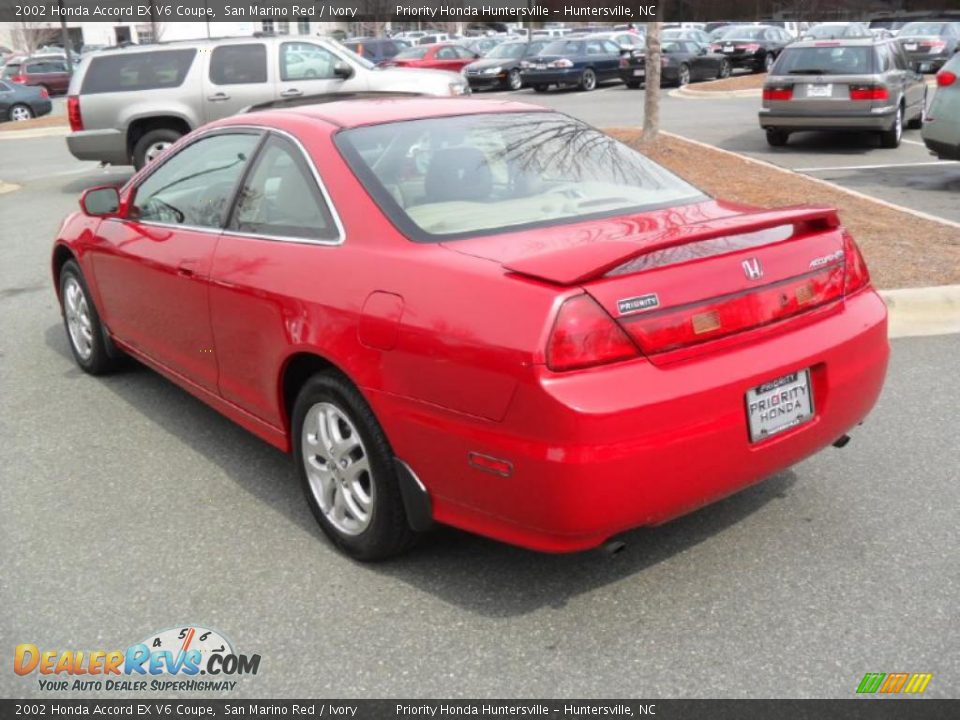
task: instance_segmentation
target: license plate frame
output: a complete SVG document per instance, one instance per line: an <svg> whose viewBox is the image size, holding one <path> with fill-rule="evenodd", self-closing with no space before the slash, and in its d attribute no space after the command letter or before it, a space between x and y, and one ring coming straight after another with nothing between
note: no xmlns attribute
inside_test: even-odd
<svg viewBox="0 0 960 720"><path fill-rule="evenodd" d="M918 43L904 43L903 47L905 51L913 52L918 49Z"/></svg>
<svg viewBox="0 0 960 720"><path fill-rule="evenodd" d="M806 97L811 98L831 98L833 95L833 83L812 83L806 85Z"/></svg>
<svg viewBox="0 0 960 720"><path fill-rule="evenodd" d="M731 53L735 52L735 47L732 45L725 45L727 46L722 46L722 52L725 53Z"/></svg>
<svg viewBox="0 0 960 720"><path fill-rule="evenodd" d="M810 369L806 368L774 379L748 389L744 395L748 430L751 442L755 443L763 441L811 421L816 415Z"/></svg>
<svg viewBox="0 0 960 720"><path fill-rule="evenodd" d="M633 72L633 76L636 77L645 77L645 69L634 69Z"/></svg>

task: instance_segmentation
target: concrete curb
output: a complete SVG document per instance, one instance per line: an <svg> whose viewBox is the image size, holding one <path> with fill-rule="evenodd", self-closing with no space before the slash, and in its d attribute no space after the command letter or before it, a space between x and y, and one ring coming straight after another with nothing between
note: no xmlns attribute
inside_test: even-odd
<svg viewBox="0 0 960 720"><path fill-rule="evenodd" d="M889 309L889 338L939 335L960 333L960 285L950 285L920 288L909 288L878 291Z"/></svg>
<svg viewBox="0 0 960 720"><path fill-rule="evenodd" d="M955 222L873 197L806 174L793 171L768 162L745 155L720 148L667 131L660 131L664 135L673 137L700 147L738 158L746 162L755 164L796 177L801 177L815 183L839 192L929 221L938 223L954 228L960 229L960 222Z"/></svg>
<svg viewBox="0 0 960 720"><path fill-rule="evenodd" d="M0 195L7 193L13 192L21 188L19 185L4 182L0 179Z"/></svg>
<svg viewBox="0 0 960 720"><path fill-rule="evenodd" d="M70 133L70 128L65 126L59 126L55 127L39 128L31 130L9 131L0 131L0 140L11 140L61 136L65 136Z"/></svg>
<svg viewBox="0 0 960 720"><path fill-rule="evenodd" d="M762 89L749 89L725 91L706 91L689 89L689 85L671 90L668 95L681 98L702 100L709 99L761 98L762 94Z"/></svg>

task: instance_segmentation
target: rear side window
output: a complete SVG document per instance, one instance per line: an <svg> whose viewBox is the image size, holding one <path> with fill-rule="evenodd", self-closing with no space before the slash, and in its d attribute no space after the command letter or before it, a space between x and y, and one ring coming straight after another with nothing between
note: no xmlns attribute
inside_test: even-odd
<svg viewBox="0 0 960 720"><path fill-rule="evenodd" d="M81 94L133 91L180 87L192 64L197 53L196 49L177 49L157 52L126 53L94 57L89 60L90 66L84 77Z"/></svg>
<svg viewBox="0 0 960 720"><path fill-rule="evenodd" d="M215 48L212 53L210 68L210 81L217 85L244 84L267 83L267 54L265 45L260 43L252 44L224 45Z"/></svg>

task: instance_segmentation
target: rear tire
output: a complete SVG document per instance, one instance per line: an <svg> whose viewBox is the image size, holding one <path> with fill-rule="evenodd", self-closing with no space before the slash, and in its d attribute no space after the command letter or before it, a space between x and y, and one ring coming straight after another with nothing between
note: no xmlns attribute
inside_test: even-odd
<svg viewBox="0 0 960 720"><path fill-rule="evenodd" d="M547 92L548 88L548 85L544 84L537 84L533 86L534 91L540 93Z"/></svg>
<svg viewBox="0 0 960 720"><path fill-rule="evenodd" d="M728 60L723 59L720 64L718 71L717 79L724 79L729 78L732 72L731 66Z"/></svg>
<svg viewBox="0 0 960 720"><path fill-rule="evenodd" d="M517 91L521 89L523 85L522 78L519 69L514 69L509 72L507 80L507 89L513 91Z"/></svg>
<svg viewBox="0 0 960 720"><path fill-rule="evenodd" d="M768 53L764 55L762 60L761 65L757 70L757 72L764 73L769 73L776 59L772 53Z"/></svg>
<svg viewBox="0 0 960 720"><path fill-rule="evenodd" d="M891 149L899 147L901 143L903 127L904 113L903 105L899 105L897 110L893 124L890 129L880 133L880 141L882 147Z"/></svg>
<svg viewBox="0 0 960 720"><path fill-rule="evenodd" d="M78 366L85 372L92 375L106 374L117 366L117 353L109 350L108 345L112 347L112 343L107 336L82 273L76 261L70 259L62 267L60 273L60 295L61 311L68 340L72 354Z"/></svg>
<svg viewBox="0 0 960 720"><path fill-rule="evenodd" d="M293 457L308 504L322 530L337 548L357 560L376 561L400 554L411 547L419 536L409 526L389 442L372 411L358 390L343 377L332 372L316 374L307 381L297 396L292 413ZM325 418L332 419L332 424L323 425Z"/></svg>
<svg viewBox="0 0 960 720"><path fill-rule="evenodd" d="M597 85L597 78L595 73L592 69L588 68L582 72L578 85L578 89L582 91L591 91L595 89Z"/></svg>
<svg viewBox="0 0 960 720"><path fill-rule="evenodd" d="M35 116L33 110L29 105L18 103L9 108L8 115L8 120L15 122L30 120Z"/></svg>
<svg viewBox="0 0 960 720"><path fill-rule="evenodd" d="M634 80L630 80L625 83L627 88L632 89L639 89L642 83Z"/></svg>
<svg viewBox="0 0 960 720"><path fill-rule="evenodd" d="M777 147L785 146L788 142L789 138L789 133L786 131L778 129L768 129L766 132L767 141L770 146Z"/></svg>
<svg viewBox="0 0 960 720"><path fill-rule="evenodd" d="M681 88L690 84L691 76L689 66L684 63L678 69L677 77L675 85Z"/></svg>
<svg viewBox="0 0 960 720"><path fill-rule="evenodd" d="M168 128L159 128L146 133L137 141L133 151L133 162L135 169L140 170L168 147L180 139L183 135L180 131Z"/></svg>

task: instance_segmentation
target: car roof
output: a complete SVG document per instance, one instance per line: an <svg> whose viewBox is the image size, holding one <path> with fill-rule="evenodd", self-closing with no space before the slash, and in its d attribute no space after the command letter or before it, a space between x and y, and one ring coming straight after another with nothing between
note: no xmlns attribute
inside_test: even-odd
<svg viewBox="0 0 960 720"><path fill-rule="evenodd" d="M542 106L513 101L499 101L419 96L346 99L338 100L329 98L313 104L307 104L263 110L246 115L230 116L223 124L242 124L254 121L258 124L273 125L277 120L290 115L320 120L344 128L432 118L479 114L491 114L511 112L554 112Z"/></svg>
<svg viewBox="0 0 960 720"><path fill-rule="evenodd" d="M807 39L795 41L788 46L788 48L803 48L833 46L872 46L892 42L891 38L878 38L871 35L865 36L837 38Z"/></svg>

